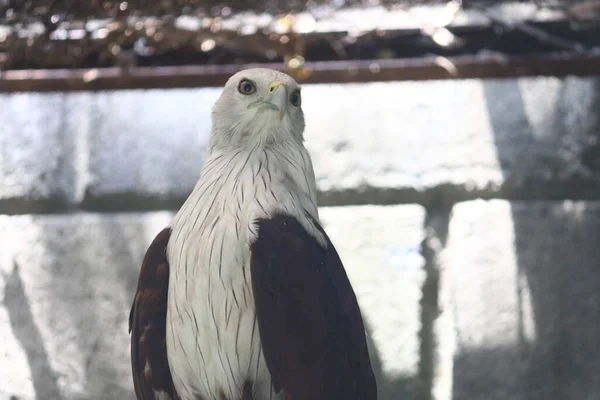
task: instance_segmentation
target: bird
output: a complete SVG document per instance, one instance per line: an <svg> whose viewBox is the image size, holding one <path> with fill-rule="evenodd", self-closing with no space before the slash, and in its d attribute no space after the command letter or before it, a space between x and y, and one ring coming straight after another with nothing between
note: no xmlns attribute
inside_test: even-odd
<svg viewBox="0 0 600 400"><path fill-rule="evenodd" d="M370 360L365 325L357 298L340 257L319 219L315 174L310 156L304 145L305 118L302 108L301 87L295 79L280 71L262 68L240 70L228 79L212 109L210 134L200 176L188 197L167 226L155 236L144 257L129 318L132 376L137 399L177 400L327 400L377 400L377 386Z"/></svg>

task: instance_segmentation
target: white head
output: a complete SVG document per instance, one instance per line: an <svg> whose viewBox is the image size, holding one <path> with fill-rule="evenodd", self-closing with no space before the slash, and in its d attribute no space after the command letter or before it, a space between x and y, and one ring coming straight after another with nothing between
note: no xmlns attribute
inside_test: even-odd
<svg viewBox="0 0 600 400"><path fill-rule="evenodd" d="M211 146L228 145L234 145L246 142L252 143L263 142L268 143L293 139L299 142L303 142L303 133L305 125L301 102L300 86L293 78L281 72L269 69L258 68L241 71L233 75L226 84L212 111L212 123Z"/></svg>

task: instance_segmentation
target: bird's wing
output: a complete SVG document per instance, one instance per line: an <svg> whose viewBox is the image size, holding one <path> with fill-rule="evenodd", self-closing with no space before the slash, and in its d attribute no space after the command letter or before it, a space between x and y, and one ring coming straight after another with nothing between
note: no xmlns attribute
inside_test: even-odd
<svg viewBox="0 0 600 400"><path fill-rule="evenodd" d="M251 247L251 275L259 328L264 355L276 392L285 391L287 399L306 400L344 399L349 400L373 400L377 398L377 389L369 358L363 321L356 297L337 252L317 221L312 220L326 238L327 248L322 247L293 216L278 215L268 219L257 220L258 237Z"/></svg>
<svg viewBox="0 0 600 400"><path fill-rule="evenodd" d="M156 237L148 249L143 261L140 272L137 289L129 317L129 330L131 334L131 358L133 378L137 400L174 400L179 398L174 389L167 358L165 337L166 331L167 300L169 273L169 266L166 254L166 248L171 232L169 228L165 228Z"/></svg>

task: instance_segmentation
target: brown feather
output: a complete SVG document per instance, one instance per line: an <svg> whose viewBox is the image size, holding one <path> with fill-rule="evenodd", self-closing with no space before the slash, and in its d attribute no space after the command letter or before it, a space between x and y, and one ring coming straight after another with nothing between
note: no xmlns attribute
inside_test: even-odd
<svg viewBox="0 0 600 400"><path fill-rule="evenodd" d="M171 400L175 400L179 398L174 388L171 374L168 364L166 349L166 322L169 273L169 266L166 255L166 249L171 233L170 228L165 228L156 237L146 252L141 268L136 293L130 313L129 324L129 330L131 334L131 360L134 385L137 400L156 400L158 392L163 392L169 395Z"/></svg>
<svg viewBox="0 0 600 400"><path fill-rule="evenodd" d="M328 241L325 249L303 227L293 216L277 215L269 219L257 220L258 237L251 247L251 274L261 340L265 359L273 380L273 386L277 392L284 390L287 399L302 400L322 400L335 398L351 400L375 400L377 396L376 384L369 357L363 321L357 300L340 259L333 245L316 220L312 220Z"/></svg>

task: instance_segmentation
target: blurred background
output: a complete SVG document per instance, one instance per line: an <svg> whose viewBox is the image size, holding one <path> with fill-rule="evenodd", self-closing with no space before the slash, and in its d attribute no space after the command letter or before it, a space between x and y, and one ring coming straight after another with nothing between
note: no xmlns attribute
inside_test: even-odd
<svg viewBox="0 0 600 400"><path fill-rule="evenodd" d="M368 329L370 350L382 400L600 400L600 1L402 1L398 0L142 1L0 0L0 400L133 399L127 320L144 251L189 194L200 172L209 133L211 108L227 78L240 69L259 64L285 71L303 83L303 106L307 121L306 142L315 166L322 220L341 256L357 294Z"/></svg>

